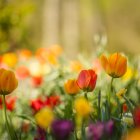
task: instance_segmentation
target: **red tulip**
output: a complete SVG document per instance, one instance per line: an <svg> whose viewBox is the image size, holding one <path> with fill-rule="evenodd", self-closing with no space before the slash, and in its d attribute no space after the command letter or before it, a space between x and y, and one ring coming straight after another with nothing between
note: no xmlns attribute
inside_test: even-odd
<svg viewBox="0 0 140 140"><path fill-rule="evenodd" d="M40 76L36 77L35 75L33 78L32 76L32 84L34 87L38 87L42 84L43 80L44 79Z"/></svg>
<svg viewBox="0 0 140 140"><path fill-rule="evenodd" d="M140 107L139 107L135 109L133 115L135 123L136 126L140 127Z"/></svg>
<svg viewBox="0 0 140 140"><path fill-rule="evenodd" d="M128 108L126 103L124 103L123 106L123 111L124 113L127 112Z"/></svg>
<svg viewBox="0 0 140 140"><path fill-rule="evenodd" d="M54 107L59 104L60 104L60 97L55 95L53 96L47 97L46 102L45 100L45 105L47 105L53 108Z"/></svg>
<svg viewBox="0 0 140 140"><path fill-rule="evenodd" d="M77 81L77 83L80 89L85 90L89 92L90 92L95 88L97 77L97 75L94 70L90 69L91 70L82 70L79 75Z"/></svg>
<svg viewBox="0 0 140 140"><path fill-rule="evenodd" d="M31 107L34 111L38 111L44 106L44 102L40 99L36 99L32 101L31 102Z"/></svg>
<svg viewBox="0 0 140 140"><path fill-rule="evenodd" d="M7 98L6 101L6 106L9 111L13 111L15 108L16 99L18 98L15 97L9 97L11 98Z"/></svg>
<svg viewBox="0 0 140 140"><path fill-rule="evenodd" d="M31 101L31 105L30 105L32 109L36 112L43 108L43 107L47 106L52 108L59 104L60 104L60 97L55 95L49 97L47 97L46 100L43 100L39 98Z"/></svg>
<svg viewBox="0 0 140 140"><path fill-rule="evenodd" d="M7 110L12 111L16 108L15 107L16 99L18 98L14 97L10 97L6 98L6 106ZM0 108L1 110L3 106L2 99L3 98L0 98Z"/></svg>

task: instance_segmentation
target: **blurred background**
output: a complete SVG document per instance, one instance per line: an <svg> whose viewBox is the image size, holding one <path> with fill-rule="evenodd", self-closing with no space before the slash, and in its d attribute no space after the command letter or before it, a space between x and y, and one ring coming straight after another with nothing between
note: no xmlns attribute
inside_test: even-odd
<svg viewBox="0 0 140 140"><path fill-rule="evenodd" d="M100 43L104 43L108 51L122 51L131 54L140 54L140 1L138 0L86 0L21 0L0 0L0 54L7 52L16 50L20 48L27 48L33 50L33 51L40 47L47 47L54 44L58 44L62 46L65 50L67 55L71 57L75 56L79 52L88 54L92 53L96 50Z"/></svg>

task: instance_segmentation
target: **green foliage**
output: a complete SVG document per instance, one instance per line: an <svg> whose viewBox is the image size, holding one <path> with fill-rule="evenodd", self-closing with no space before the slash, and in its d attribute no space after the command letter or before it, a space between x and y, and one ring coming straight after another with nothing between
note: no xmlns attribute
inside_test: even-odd
<svg viewBox="0 0 140 140"><path fill-rule="evenodd" d="M30 24L27 23L30 21L30 17L29 16L31 13L35 8L33 4L31 1L27 2L26 1L22 2L17 0L15 2L2 0L0 3L0 52L4 52L9 51L17 49L15 48L29 47L32 45L30 40L29 38L30 34L29 29Z"/></svg>

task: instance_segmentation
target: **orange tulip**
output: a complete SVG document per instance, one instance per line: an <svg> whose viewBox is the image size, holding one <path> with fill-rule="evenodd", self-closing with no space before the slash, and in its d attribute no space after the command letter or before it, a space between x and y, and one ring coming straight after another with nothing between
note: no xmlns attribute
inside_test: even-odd
<svg viewBox="0 0 140 140"><path fill-rule="evenodd" d="M103 55L100 57L101 63L103 67L107 74L108 73L111 77L115 78L118 78L124 75L127 69L127 61L126 57L123 56L119 53L114 53L113 55L112 53L108 59L107 57Z"/></svg>
<svg viewBox="0 0 140 140"><path fill-rule="evenodd" d="M23 49L19 51L19 56L21 60L27 60L32 56L32 52L30 50L26 49Z"/></svg>
<svg viewBox="0 0 140 140"><path fill-rule="evenodd" d="M76 82L76 80L68 80L64 85L65 91L69 94L75 94L79 92L79 88Z"/></svg>
<svg viewBox="0 0 140 140"><path fill-rule="evenodd" d="M8 70L2 68L1 70L0 68L0 94L5 95L9 94L14 91L17 87L18 86L18 82L16 78L14 73L12 71Z"/></svg>
<svg viewBox="0 0 140 140"><path fill-rule="evenodd" d="M97 78L97 74L95 72L95 70L94 72L91 68L90 70L82 70L79 75L77 81L77 83L80 89L85 90L90 92L91 91L95 88Z"/></svg>
<svg viewBox="0 0 140 140"><path fill-rule="evenodd" d="M136 128L134 129L127 134L122 140L140 140L140 128Z"/></svg>

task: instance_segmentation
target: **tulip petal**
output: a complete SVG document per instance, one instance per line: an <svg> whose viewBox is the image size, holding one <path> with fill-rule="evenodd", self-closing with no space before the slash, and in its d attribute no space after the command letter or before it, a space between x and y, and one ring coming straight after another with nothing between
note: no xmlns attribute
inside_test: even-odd
<svg viewBox="0 0 140 140"><path fill-rule="evenodd" d="M77 78L77 83L79 87L79 88L84 89L86 89L88 87L91 77L90 78L90 73L86 70L82 70L79 75L78 80Z"/></svg>
<svg viewBox="0 0 140 140"><path fill-rule="evenodd" d="M121 56L120 56L116 66L116 72L115 72L117 77L120 77L124 75L127 69L127 61L125 57Z"/></svg>
<svg viewBox="0 0 140 140"><path fill-rule="evenodd" d="M111 55L110 56L108 60L111 72L110 70L110 73L113 74L115 73L116 65L118 59L120 55L119 53L115 53Z"/></svg>
<svg viewBox="0 0 140 140"><path fill-rule="evenodd" d="M67 93L71 94L75 94L79 92L79 88L76 82L76 80L69 80L65 83L64 87Z"/></svg>
<svg viewBox="0 0 140 140"><path fill-rule="evenodd" d="M90 91L91 91L95 88L97 77L96 73L94 73L96 72L92 70L88 70L91 76L91 78L88 86Z"/></svg>

